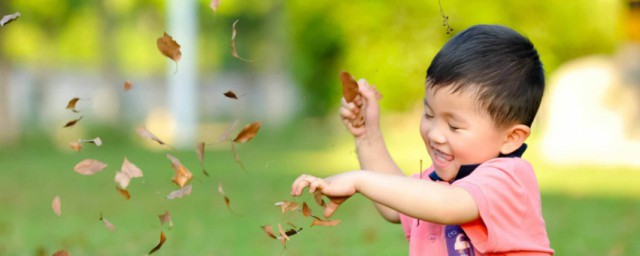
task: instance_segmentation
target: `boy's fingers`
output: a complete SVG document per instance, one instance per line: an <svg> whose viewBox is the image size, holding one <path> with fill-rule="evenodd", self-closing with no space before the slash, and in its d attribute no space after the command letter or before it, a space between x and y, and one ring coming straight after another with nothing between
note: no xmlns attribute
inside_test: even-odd
<svg viewBox="0 0 640 256"><path fill-rule="evenodd" d="M340 205L340 204L335 203L331 201L327 204L327 205L323 211L323 214L325 218L330 218L335 212Z"/></svg>
<svg viewBox="0 0 640 256"><path fill-rule="evenodd" d="M311 181L310 182L312 176L304 174L300 176L293 182L292 187L292 195L297 196L301 194L303 189L306 187L310 185Z"/></svg>
<svg viewBox="0 0 640 256"><path fill-rule="evenodd" d="M352 120L356 118L356 113L355 113L352 111L343 107L341 108L340 109L340 114L342 118L343 119Z"/></svg>

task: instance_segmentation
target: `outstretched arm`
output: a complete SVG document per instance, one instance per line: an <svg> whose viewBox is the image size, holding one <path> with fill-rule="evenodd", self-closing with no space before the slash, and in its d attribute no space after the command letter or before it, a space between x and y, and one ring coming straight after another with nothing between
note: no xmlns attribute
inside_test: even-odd
<svg viewBox="0 0 640 256"><path fill-rule="evenodd" d="M479 215L477 206L471 195L465 190L459 187L441 184L434 182L395 175L386 174L367 171L352 171L323 179L308 175L303 175L294 181L292 188L292 195L299 196L305 187L309 187L310 193L319 190L330 199L330 204L325 210L324 215L329 218L341 204L355 193L360 193L373 201L390 209L415 218L442 224L461 224L477 219Z"/></svg>

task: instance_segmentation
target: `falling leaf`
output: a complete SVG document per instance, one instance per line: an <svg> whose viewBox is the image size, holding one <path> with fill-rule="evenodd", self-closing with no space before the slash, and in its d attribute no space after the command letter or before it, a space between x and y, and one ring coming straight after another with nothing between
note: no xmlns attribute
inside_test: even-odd
<svg viewBox="0 0 640 256"><path fill-rule="evenodd" d="M278 224L278 228L280 235L288 241L291 239L289 237L283 229L281 224Z"/></svg>
<svg viewBox="0 0 640 256"><path fill-rule="evenodd" d="M160 237L160 241L159 242L148 254L151 254L155 252L160 249L166 240L165 234L161 231Z"/></svg>
<svg viewBox="0 0 640 256"><path fill-rule="evenodd" d="M188 185L176 191L172 191L166 198L168 199L172 199L181 198L185 196L190 195L192 191L192 186L190 185Z"/></svg>
<svg viewBox="0 0 640 256"><path fill-rule="evenodd" d="M322 197L322 192L319 190L317 190L314 194L314 198L316 203L323 208L327 207L326 206L326 203L324 201Z"/></svg>
<svg viewBox="0 0 640 256"><path fill-rule="evenodd" d="M70 109L71 110L75 113L79 113L78 112L75 108L76 108L76 105L79 100L79 98L77 97L73 97L68 103L66 107L66 109Z"/></svg>
<svg viewBox="0 0 640 256"><path fill-rule="evenodd" d="M0 21L0 26L4 26L9 23L16 20L20 17L21 17L21 13L19 12L15 12L17 13L6 15L4 15Z"/></svg>
<svg viewBox="0 0 640 256"><path fill-rule="evenodd" d="M270 237L274 239L276 239L278 238L274 235L272 227L269 225L263 225L265 226L261 226L261 227L266 234Z"/></svg>
<svg viewBox="0 0 640 256"><path fill-rule="evenodd" d="M237 31L236 26L239 21L240 20L236 20L232 25L231 47L231 52L234 57L240 60L247 62L251 62L251 60L248 60L243 58L239 56L235 45L235 40L237 33Z"/></svg>
<svg viewBox="0 0 640 256"><path fill-rule="evenodd" d="M116 186L117 191L127 200L128 200L132 197L131 196L128 190L123 188L121 188L118 186Z"/></svg>
<svg viewBox="0 0 640 256"><path fill-rule="evenodd" d="M230 200L224 191L223 187L221 183L219 183L218 186L218 190L219 194L221 194L224 198L225 203L228 209L232 214L240 216L238 215L240 214L235 213L231 207L230 204Z"/></svg>
<svg viewBox="0 0 640 256"><path fill-rule="evenodd" d="M150 132L143 126L136 128L136 132L142 137L156 142L160 144L161 145L166 145L170 147L172 147L171 146L162 141L157 137Z"/></svg>
<svg viewBox="0 0 640 256"><path fill-rule="evenodd" d="M55 252L52 256L70 256L70 254L65 250L59 250Z"/></svg>
<svg viewBox="0 0 640 256"><path fill-rule="evenodd" d="M173 224L171 216L169 212L167 211L165 211L165 213L161 215L158 216L160 220L162 226L163 225L166 223L169 223L169 228L171 229L173 226Z"/></svg>
<svg viewBox="0 0 640 256"><path fill-rule="evenodd" d="M235 128L236 128L239 123L239 119L237 119L232 122L232 123L220 136L218 139L218 141L213 144L221 143L219 142L230 140L231 134Z"/></svg>
<svg viewBox="0 0 640 256"><path fill-rule="evenodd" d="M104 226L109 230L113 232L116 230L115 226L105 218L104 219L103 215L101 211L99 220L103 222Z"/></svg>
<svg viewBox="0 0 640 256"><path fill-rule="evenodd" d="M80 142L87 143L91 143L97 145L95 146L100 146L102 145L102 141L100 137L96 137L96 138L88 140L84 140L82 139L78 141Z"/></svg>
<svg viewBox="0 0 640 256"><path fill-rule="evenodd" d="M312 215L312 212L308 205L307 206L306 202L303 202L302 209L303 216L307 217Z"/></svg>
<svg viewBox="0 0 640 256"><path fill-rule="evenodd" d="M220 3L220 0L212 0L210 3L210 8L215 12L216 12L218 7Z"/></svg>
<svg viewBox="0 0 640 256"><path fill-rule="evenodd" d="M248 173L240 159L238 154L235 148L235 144L233 143L231 143L231 150L234 157L235 162L239 164L242 170L246 173Z"/></svg>
<svg viewBox="0 0 640 256"><path fill-rule="evenodd" d="M80 174L85 175L92 175L104 169L107 165L97 160L93 159L85 159L79 163L74 167L74 171L75 171Z"/></svg>
<svg viewBox="0 0 640 256"><path fill-rule="evenodd" d="M84 117L82 116L80 116L80 118L72 120L66 123L65 126L62 127L65 128L73 126Z"/></svg>
<svg viewBox="0 0 640 256"><path fill-rule="evenodd" d="M335 226L339 224L340 222L340 220L329 220L327 219L323 220L319 218L314 218L313 222L312 222L311 226Z"/></svg>
<svg viewBox="0 0 640 256"><path fill-rule="evenodd" d="M80 151L82 148L83 147L81 143L76 141L74 142L72 142L69 144L70 148L74 150L75 151Z"/></svg>
<svg viewBox="0 0 640 256"><path fill-rule="evenodd" d="M171 59L177 63L181 58L180 46L176 41L172 39L172 37L165 32L163 36L157 39L157 46L161 53L165 56Z"/></svg>
<svg viewBox="0 0 640 256"><path fill-rule="evenodd" d="M203 142L199 143L198 143L196 147L196 151L198 158L200 162L201 168L203 172L206 176L210 176L209 175L204 166L205 149L205 145L207 145Z"/></svg>
<svg viewBox="0 0 640 256"><path fill-rule="evenodd" d="M170 159L172 166L172 167L175 171L175 174L172 180L175 183L182 188L183 187L192 179L192 173L183 165L181 163L178 159L173 156L169 154L166 154L166 157Z"/></svg>
<svg viewBox="0 0 640 256"><path fill-rule="evenodd" d="M132 89L133 87L133 83L131 81L127 80L126 80L123 85L123 87L124 91L128 91Z"/></svg>
<svg viewBox="0 0 640 256"><path fill-rule="evenodd" d="M121 171L116 173L115 180L118 184L120 188L125 189L128 185L130 181L130 179L144 176L141 170L141 169L136 166L136 165L132 163L125 157L123 163L121 167Z"/></svg>
<svg viewBox="0 0 640 256"><path fill-rule="evenodd" d="M239 143L243 143L247 142L253 138L257 133L259 130L261 126L261 122L254 122L246 126L241 130L233 141L234 142Z"/></svg>
<svg viewBox="0 0 640 256"><path fill-rule="evenodd" d="M233 91L228 91L224 93L224 96L229 97L227 98L236 99L237 101L238 97Z"/></svg>
<svg viewBox="0 0 640 256"><path fill-rule="evenodd" d="M297 210L300 205L297 203L285 200L284 201L275 203L276 206L280 206L281 208L282 213L293 211Z"/></svg>
<svg viewBox="0 0 640 256"><path fill-rule="evenodd" d="M342 81L343 95L346 101L349 102L353 102L355 99L359 94L358 84L357 83L351 74L345 71L341 71L340 73L340 77Z"/></svg>
<svg viewBox="0 0 640 256"><path fill-rule="evenodd" d="M57 194L52 201L52 208L55 214L59 216L61 216L61 203L60 198Z"/></svg>

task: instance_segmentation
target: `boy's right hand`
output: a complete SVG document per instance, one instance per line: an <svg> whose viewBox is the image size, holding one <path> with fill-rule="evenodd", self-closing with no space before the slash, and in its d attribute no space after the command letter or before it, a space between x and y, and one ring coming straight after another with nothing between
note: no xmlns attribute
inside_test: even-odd
<svg viewBox="0 0 640 256"><path fill-rule="evenodd" d="M348 103L344 97L341 99L342 105L340 109L340 114L342 122L352 135L357 138L361 137L373 131L379 131L379 122L380 114L378 101L381 97L380 93L364 79L358 80L359 94L353 102Z"/></svg>

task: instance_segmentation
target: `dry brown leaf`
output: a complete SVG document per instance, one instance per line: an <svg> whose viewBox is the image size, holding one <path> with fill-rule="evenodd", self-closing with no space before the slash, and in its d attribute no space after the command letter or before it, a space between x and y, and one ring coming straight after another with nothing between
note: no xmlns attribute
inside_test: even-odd
<svg viewBox="0 0 640 256"><path fill-rule="evenodd" d="M190 185L186 185L186 186L178 190L173 191L165 198L170 199L172 199L181 198L185 196L190 195L192 191L192 186Z"/></svg>
<svg viewBox="0 0 640 256"><path fill-rule="evenodd" d="M71 142L69 145L72 150L76 151L80 151L82 148L83 147L81 143L76 141L75 142Z"/></svg>
<svg viewBox="0 0 640 256"><path fill-rule="evenodd" d="M210 7L215 13L217 10L221 0L212 0L210 3Z"/></svg>
<svg viewBox="0 0 640 256"><path fill-rule="evenodd" d="M340 222L340 220L329 220L327 219L323 220L319 218L314 218L313 222L312 222L311 226L335 226L339 224Z"/></svg>
<svg viewBox="0 0 640 256"><path fill-rule="evenodd" d="M161 215L159 215L159 218L162 226L163 225L166 223L169 223L169 228L171 229L173 226L173 222L170 213L167 211L165 211L165 213Z"/></svg>
<svg viewBox="0 0 640 256"><path fill-rule="evenodd" d="M237 119L232 122L232 123L220 136L216 142L213 144L221 143L219 142L230 140L231 134L235 129L239 123L239 119Z"/></svg>
<svg viewBox="0 0 640 256"><path fill-rule="evenodd" d="M68 103L66 107L66 109L69 109L76 113L79 112L75 109L76 107L76 105L79 100L79 98L77 97L75 97L71 99Z"/></svg>
<svg viewBox="0 0 640 256"><path fill-rule="evenodd" d="M246 173L248 173L240 159L238 154L235 148L235 144L234 143L230 143L231 145L231 150L234 157L235 162L239 164L242 170Z"/></svg>
<svg viewBox="0 0 640 256"><path fill-rule="evenodd" d="M65 250L60 250L56 251L53 255L52 253L52 256L70 256L70 254Z"/></svg>
<svg viewBox="0 0 640 256"><path fill-rule="evenodd" d="M136 132L142 137L156 142L160 144L161 145L166 145L170 147L172 147L171 146L160 140L160 139L150 132L143 126L136 128Z"/></svg>
<svg viewBox="0 0 640 256"><path fill-rule="evenodd" d="M262 230L270 237L274 239L278 239L277 238L274 233L272 227L269 225L263 225L265 226L261 226Z"/></svg>
<svg viewBox="0 0 640 256"><path fill-rule="evenodd" d="M299 207L300 205L297 203L285 200L280 202L275 203L276 206L280 206L281 208L282 213L285 213L291 211L296 211Z"/></svg>
<svg viewBox="0 0 640 256"><path fill-rule="evenodd" d="M166 154L167 158L169 158L171 162L172 166L172 167L175 171L175 174L172 180L173 182L182 188L187 184L189 183L193 176L191 172L176 158L170 154Z"/></svg>
<svg viewBox="0 0 640 256"><path fill-rule="evenodd" d="M165 234L161 231L160 238L160 240L158 244L152 249L150 251L148 254L151 254L155 252L160 249L166 240L166 238Z"/></svg>
<svg viewBox="0 0 640 256"><path fill-rule="evenodd" d="M240 57L237 51L235 44L235 40L237 33L237 31L236 26L239 21L240 20L236 20L232 25L231 47L231 52L234 57L240 60L247 62L251 62L253 60L250 60Z"/></svg>
<svg viewBox="0 0 640 256"><path fill-rule="evenodd" d="M203 142L199 143L198 143L196 147L196 151L198 158L200 162L201 168L203 172L206 176L210 176L209 175L204 166L205 148L206 144Z"/></svg>
<svg viewBox="0 0 640 256"><path fill-rule="evenodd" d="M107 167L107 164L105 164L97 160L93 159L85 159L79 163L74 167L74 171L75 171L80 174L85 175L92 175L102 170Z"/></svg>
<svg viewBox="0 0 640 256"><path fill-rule="evenodd" d="M307 217L312 215L312 212L310 208L306 203L307 202L303 202L302 208L302 212L303 216Z"/></svg>
<svg viewBox="0 0 640 256"><path fill-rule="evenodd" d="M314 199L317 204L323 208L326 208L326 204L323 199L322 196L322 192L319 190L317 190L314 194Z"/></svg>
<svg viewBox="0 0 640 256"><path fill-rule="evenodd" d="M131 196L128 190L123 188L121 188L118 186L116 186L117 191L127 200L128 200L132 197Z"/></svg>
<svg viewBox="0 0 640 256"><path fill-rule="evenodd" d="M223 94L223 95L227 97L232 99L236 99L237 101L238 97L233 91L228 91Z"/></svg>
<svg viewBox="0 0 640 256"><path fill-rule="evenodd" d="M86 143L91 143L97 145L95 146L100 146L102 145L102 141L100 137L96 137L96 138L88 140L86 140L80 139L79 142Z"/></svg>
<svg viewBox="0 0 640 256"><path fill-rule="evenodd" d="M3 26L11 22L17 20L20 16L21 18L21 13L19 12L17 12L12 14L6 15L4 15L0 21L0 26Z"/></svg>
<svg viewBox="0 0 640 256"><path fill-rule="evenodd" d="M291 239L289 237L283 229L281 224L278 224L278 226L279 234L288 241Z"/></svg>
<svg viewBox="0 0 640 256"><path fill-rule="evenodd" d="M57 194L52 201L52 209L56 215L61 216L61 201L59 196Z"/></svg>
<svg viewBox="0 0 640 256"><path fill-rule="evenodd" d="M351 74L345 71L341 71L340 73L340 77L342 82L343 94L344 97L347 102L353 102L355 99L359 94L358 84Z"/></svg>
<svg viewBox="0 0 640 256"><path fill-rule="evenodd" d="M80 118L72 120L67 122L63 128L71 127L73 126L83 118L83 116L80 116Z"/></svg>
<svg viewBox="0 0 640 256"><path fill-rule="evenodd" d="M113 232L116 230L115 226L105 218L104 219L103 215L101 211L99 220L103 222L104 226L109 230Z"/></svg>
<svg viewBox="0 0 640 256"><path fill-rule="evenodd" d="M124 91L128 91L132 89L133 87L133 83L131 81L127 80L126 80L123 85L123 87Z"/></svg>
<svg viewBox="0 0 640 256"><path fill-rule="evenodd" d="M180 46L176 41L172 39L172 37L165 32L163 36L157 39L157 46L161 53L165 56L171 59L177 63L181 58Z"/></svg>
<svg viewBox="0 0 640 256"><path fill-rule="evenodd" d="M136 166L136 165L132 163L125 157L120 172L116 172L115 181L119 186L120 188L124 189L128 186L131 179L133 178L142 177L143 175L141 169Z"/></svg>
<svg viewBox="0 0 640 256"><path fill-rule="evenodd" d="M230 205L230 200L224 191L223 187L221 183L219 183L218 187L218 191L224 198L225 203L228 209L231 213L235 215L240 216L240 215L234 212Z"/></svg>
<svg viewBox="0 0 640 256"><path fill-rule="evenodd" d="M246 126L241 130L233 141L234 142L239 143L243 143L247 142L253 138L257 133L259 130L261 126L261 122L257 121L259 122L254 122Z"/></svg>

